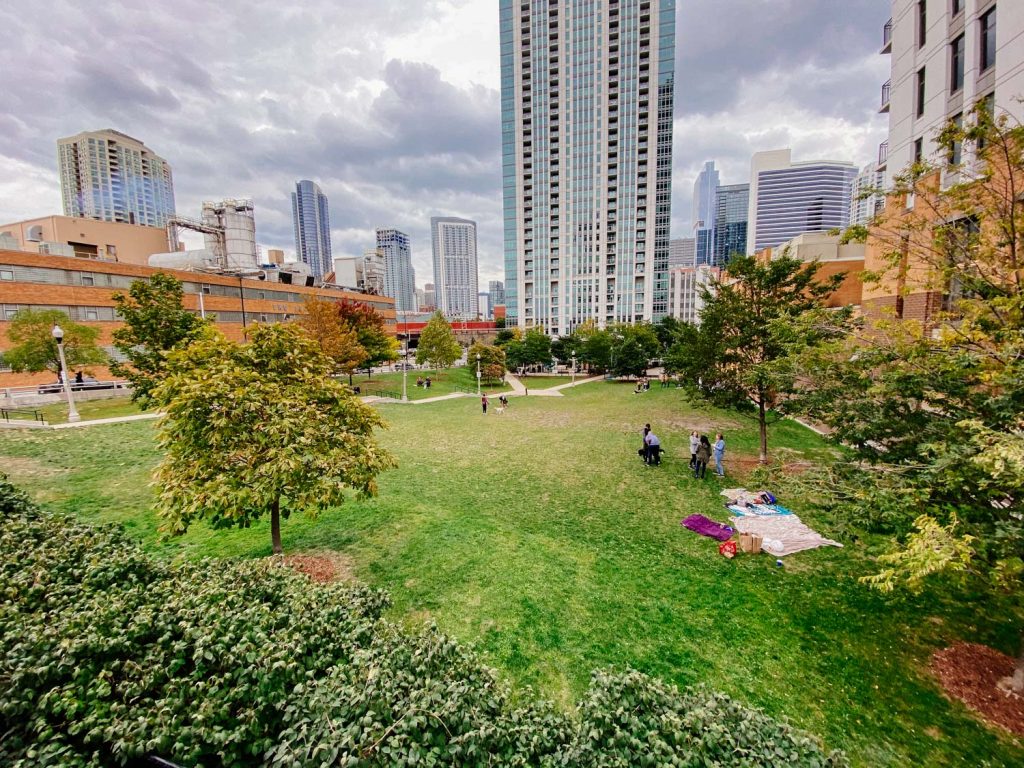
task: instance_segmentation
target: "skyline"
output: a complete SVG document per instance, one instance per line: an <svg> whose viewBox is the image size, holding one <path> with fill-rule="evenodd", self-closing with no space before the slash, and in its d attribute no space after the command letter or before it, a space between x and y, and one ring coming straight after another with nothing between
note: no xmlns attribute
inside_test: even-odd
<svg viewBox="0 0 1024 768"><path fill-rule="evenodd" d="M411 234L416 271L430 274L430 217L442 214L478 221L481 282L503 278L498 33L498 6L490 0L328 5L297 17L270 3L225 3L214 8L189 0L164 9L125 3L84 11L67 2L45 10L18 0L0 13L14 41L0 56L0 67L13 74L0 139L0 220L17 220L61 211L55 145L57 137L110 126L141 139L172 164L178 210L197 210L202 199L245 196L254 198L260 244L295 251L289 194L296 178L316 178L332 201L332 236L336 253L354 255L373 245L375 227L394 227ZM745 182L753 152L792 146L795 156L836 158L866 165L886 135L886 117L877 113L879 84L887 78L889 61L878 53L890 4L884 0L779 4L740 0L723 9L710 0L678 3L672 238L688 235L693 182L705 160L715 160L723 185ZM76 42L51 49L44 61L29 54L54 36ZM39 92L60 100L67 109L53 110ZM149 55L137 61L136 46Z"/></svg>

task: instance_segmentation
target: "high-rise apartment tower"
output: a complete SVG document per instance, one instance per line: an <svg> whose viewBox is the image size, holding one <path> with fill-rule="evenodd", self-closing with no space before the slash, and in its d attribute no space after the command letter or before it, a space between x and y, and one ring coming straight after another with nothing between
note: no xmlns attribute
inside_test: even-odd
<svg viewBox="0 0 1024 768"><path fill-rule="evenodd" d="M433 217L431 221L434 277L437 293L438 309L448 318L475 319L478 313L478 296L479 292L476 223L465 219L450 217Z"/></svg>
<svg viewBox="0 0 1024 768"><path fill-rule="evenodd" d="M377 249L383 255L384 267L384 295L394 298L396 302L396 312L417 312L415 293L415 273L412 265L410 240L407 234L394 229L386 229L378 228L376 232Z"/></svg>
<svg viewBox="0 0 1024 768"><path fill-rule="evenodd" d="M150 150L141 141L114 130L108 129L94 132L86 132L58 140L58 160L64 213L68 216L157 227L164 227L167 221L175 212L173 181L169 164Z"/></svg>
<svg viewBox="0 0 1024 768"><path fill-rule="evenodd" d="M321 278L333 270L328 200L317 184L309 180L300 180L291 196L297 259L309 266L314 277Z"/></svg>
<svg viewBox="0 0 1024 768"><path fill-rule="evenodd" d="M713 257L709 263L716 267L725 267L734 255L745 255L747 242L750 184L720 185L716 193L716 208Z"/></svg>
<svg viewBox="0 0 1024 768"><path fill-rule="evenodd" d="M692 222L696 251L696 264L710 264L714 258L714 243L715 221L717 210L717 192L721 179L713 161L708 161L695 181L693 193Z"/></svg>
<svg viewBox="0 0 1024 768"><path fill-rule="evenodd" d="M500 0L505 286L507 316L511 325L543 327L549 334L563 334L589 319L600 324L661 318L668 312L668 247L671 206L672 130L674 88L675 0Z"/></svg>

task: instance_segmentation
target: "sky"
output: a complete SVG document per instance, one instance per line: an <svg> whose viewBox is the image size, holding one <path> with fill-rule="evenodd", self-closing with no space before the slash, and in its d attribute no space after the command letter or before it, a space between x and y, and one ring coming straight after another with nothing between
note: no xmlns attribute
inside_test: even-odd
<svg viewBox="0 0 1024 768"><path fill-rule="evenodd" d="M197 217L202 200L247 197L254 199L258 242L294 254L290 193L299 178L316 180L329 198L334 255L356 255L373 246L375 227L395 227L410 233L418 285L433 281L429 217L458 216L476 220L482 291L490 279L503 279L498 0L243 0L107 0L6 0L0 6L0 197L0 223L61 212L55 140L86 130L114 128L137 138L172 165L177 212ZM792 147L795 160L834 159L865 165L875 158L888 124L877 111L890 63L879 52L890 0L677 0L672 237L689 237L693 182L705 160L716 160L723 185L749 181L750 156L757 151Z"/></svg>

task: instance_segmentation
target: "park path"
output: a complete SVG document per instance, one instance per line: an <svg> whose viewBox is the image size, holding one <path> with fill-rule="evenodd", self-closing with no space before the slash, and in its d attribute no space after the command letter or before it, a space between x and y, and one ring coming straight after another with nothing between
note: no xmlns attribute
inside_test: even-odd
<svg viewBox="0 0 1024 768"><path fill-rule="evenodd" d="M163 415L162 411L135 415L81 421L56 424L42 424L38 422L20 421L0 422L0 428L57 430L82 428L91 426L131 422L156 419Z"/></svg>

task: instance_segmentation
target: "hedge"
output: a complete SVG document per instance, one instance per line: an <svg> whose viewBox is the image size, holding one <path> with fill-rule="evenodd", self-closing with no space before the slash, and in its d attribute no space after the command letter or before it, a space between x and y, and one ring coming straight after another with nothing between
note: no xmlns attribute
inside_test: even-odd
<svg viewBox="0 0 1024 768"><path fill-rule="evenodd" d="M634 671L594 673L589 691L573 713L564 713L522 691L516 697L472 652L432 628L410 633L381 617L389 603L385 592L361 586L319 585L271 561L170 562L148 556L118 528L90 526L39 509L0 475L0 764L13 767L125 765L145 756L159 756L185 766L594 766L846 766L841 753L827 753L815 739L721 695L701 689L682 691Z"/></svg>

